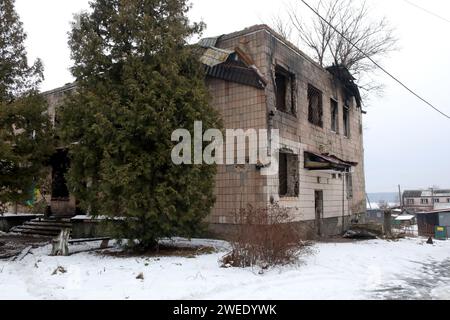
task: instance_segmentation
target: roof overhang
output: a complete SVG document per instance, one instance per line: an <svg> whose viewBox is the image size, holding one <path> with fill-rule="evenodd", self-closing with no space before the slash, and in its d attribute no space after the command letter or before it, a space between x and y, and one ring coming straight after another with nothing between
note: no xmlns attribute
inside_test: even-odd
<svg viewBox="0 0 450 320"><path fill-rule="evenodd" d="M342 171L340 172L348 171L359 163L353 162L345 161L335 156L327 154L320 154L312 152L305 151L304 156L304 167L309 170L322 171L330 170L335 171Z"/></svg>
<svg viewBox="0 0 450 320"><path fill-rule="evenodd" d="M228 50L216 47L218 38L209 38L200 40L199 44L203 52L200 57L200 61L203 65L205 70L206 76L240 84L251 86L259 89L263 89L266 87L267 83L263 75L256 66L251 56L245 53L241 48L237 47L233 50Z"/></svg>
<svg viewBox="0 0 450 320"><path fill-rule="evenodd" d="M449 213L450 215L450 209L443 209L439 210L435 210L427 211L417 212L418 215L427 214L432 214Z"/></svg>

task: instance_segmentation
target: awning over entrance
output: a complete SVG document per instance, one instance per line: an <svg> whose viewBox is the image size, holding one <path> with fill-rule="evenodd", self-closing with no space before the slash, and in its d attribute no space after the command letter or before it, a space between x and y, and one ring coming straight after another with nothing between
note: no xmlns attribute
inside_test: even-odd
<svg viewBox="0 0 450 320"><path fill-rule="evenodd" d="M348 171L352 167L356 166L359 163L353 162L345 161L335 156L327 154L321 154L310 152L304 152L304 165L306 169L313 170L327 170L344 171Z"/></svg>

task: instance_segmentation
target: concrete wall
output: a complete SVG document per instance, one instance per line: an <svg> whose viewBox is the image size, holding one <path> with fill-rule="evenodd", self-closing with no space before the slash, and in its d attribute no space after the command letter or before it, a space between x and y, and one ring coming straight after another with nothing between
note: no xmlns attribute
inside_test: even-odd
<svg viewBox="0 0 450 320"><path fill-rule="evenodd" d="M334 236L342 233L343 226L341 225L343 220L345 230L350 226L351 221L351 217L346 216L342 220L342 217L326 218L322 219L321 224L321 237L327 237ZM228 223L212 223L208 225L208 231L205 237L209 237L227 240L233 240L233 235L236 230L236 225ZM315 220L306 220L300 221L292 222L305 239L314 239L318 238L317 229L317 225Z"/></svg>
<svg viewBox="0 0 450 320"><path fill-rule="evenodd" d="M32 214L28 215L9 215L1 216L0 214L0 231L5 232L9 232L13 227L21 225L26 222L34 219L39 217L39 215L35 215Z"/></svg>
<svg viewBox="0 0 450 320"><path fill-rule="evenodd" d="M211 223L233 223L235 210L248 204L256 206L264 206L266 202L264 187L266 181L264 177L260 175L255 165L246 164L248 165L222 165L218 166L218 170L215 187L216 203L207 221ZM225 128L230 129L262 129L266 128L266 114L264 90L260 90L252 87L211 78L206 81L211 94L211 104L220 113Z"/></svg>
<svg viewBox="0 0 450 320"><path fill-rule="evenodd" d="M107 237L112 235L108 230L105 224L103 224L101 220L87 219L71 219L72 226L72 230L71 234L72 238L81 239L86 238L103 237ZM121 222L116 222L119 223Z"/></svg>

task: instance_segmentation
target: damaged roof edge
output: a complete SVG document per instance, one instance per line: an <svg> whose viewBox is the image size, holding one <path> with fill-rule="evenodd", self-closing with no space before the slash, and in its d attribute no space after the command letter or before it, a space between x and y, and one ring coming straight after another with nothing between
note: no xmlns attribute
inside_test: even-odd
<svg viewBox="0 0 450 320"><path fill-rule="evenodd" d="M358 108L362 108L362 99L359 91L359 87L354 82L355 79L346 68L346 72L342 72L342 67L331 66L326 68L322 66L306 54L296 46L284 37L265 24L260 24L245 28L245 29L216 37L201 39L199 45L203 46L212 44L216 45L220 41L232 40L232 39L260 32L266 32L272 36L296 54L311 63L323 72L332 77L337 77L356 99ZM340 76L336 74L336 68L340 69L339 72ZM342 73L347 73L344 75L340 74Z"/></svg>
<svg viewBox="0 0 450 320"><path fill-rule="evenodd" d="M72 82L72 83L65 84L65 85L51 90L45 91L41 93L44 96L46 96L57 93L65 92L74 90L77 86L76 82Z"/></svg>
<svg viewBox="0 0 450 320"><path fill-rule="evenodd" d="M261 24L257 25L254 25L250 27L246 28L242 30L227 34L218 37L218 41L230 40L241 36L248 35L259 32L264 31L272 35L279 41L285 45L291 50L295 52L298 55L307 60L313 64L327 74L331 74L327 70L314 60L292 43L281 35L272 29L272 28L265 24Z"/></svg>

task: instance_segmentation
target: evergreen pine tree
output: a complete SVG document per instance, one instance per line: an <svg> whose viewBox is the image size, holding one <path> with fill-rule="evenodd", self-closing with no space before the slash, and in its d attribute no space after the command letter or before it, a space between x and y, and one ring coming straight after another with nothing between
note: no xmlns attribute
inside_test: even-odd
<svg viewBox="0 0 450 320"><path fill-rule="evenodd" d="M46 112L47 108L46 101L38 94L38 86L43 78L43 70L42 63L38 59L32 66L28 65L27 56L24 44L26 37L21 23L14 7L14 0L0 0L0 7L0 206L4 209L8 203L22 203L33 198L33 187L45 173L44 161L48 158L52 150L52 128Z"/></svg>
<svg viewBox="0 0 450 320"><path fill-rule="evenodd" d="M74 63L72 71L77 80L78 91L66 101L62 113L61 137L70 148L71 167L68 176L69 187L80 202L81 208L94 215L125 218L115 225L116 236L122 239L135 239L142 248L148 248L156 244L158 239L178 235L193 235L214 204L213 188L216 167L207 165L181 166L174 165L171 160L171 151L174 145L171 141L172 132L181 127L193 133L194 120L203 121L204 128L214 128L219 126L218 116L208 104L209 98L204 79L204 74L194 47L187 44L187 40L201 31L203 24L190 24L186 16L189 9L186 0L96 0L91 3L91 13L82 13L74 23L69 42Z"/></svg>

